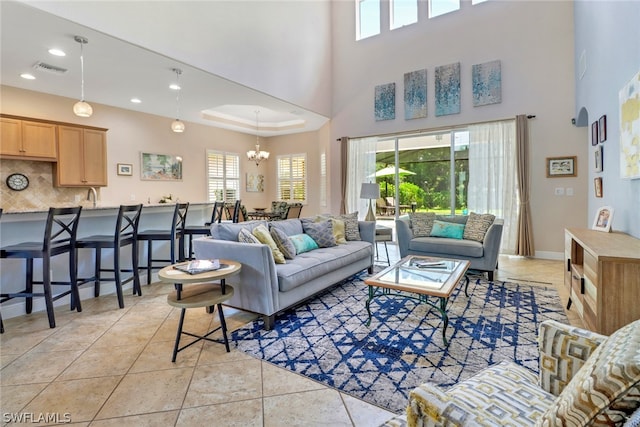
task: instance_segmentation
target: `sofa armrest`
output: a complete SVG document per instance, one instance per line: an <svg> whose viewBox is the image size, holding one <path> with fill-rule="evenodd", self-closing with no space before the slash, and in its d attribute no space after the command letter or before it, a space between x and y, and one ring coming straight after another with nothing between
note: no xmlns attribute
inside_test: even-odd
<svg viewBox="0 0 640 427"><path fill-rule="evenodd" d="M269 247L263 244L253 244L214 239L210 237L204 237L193 240L196 259L227 259L242 262L242 268L239 274L227 279L227 283L234 285L234 296L231 300L231 305L238 304L243 308L257 313L269 315L276 313L280 309L278 301L278 283L275 263Z"/></svg>
<svg viewBox="0 0 640 427"><path fill-rule="evenodd" d="M538 343L540 356L539 367L539 385L546 391L555 395L559 395L565 387L594 351L607 337L590 331L558 322L554 320L545 320L539 326Z"/></svg>
<svg viewBox="0 0 640 427"><path fill-rule="evenodd" d="M487 266L487 270L493 271L497 265L500 248L504 223L504 219L496 218L489 228L488 228L483 241L483 252L485 260L483 264Z"/></svg>
<svg viewBox="0 0 640 427"><path fill-rule="evenodd" d="M413 233L410 227L410 220L408 215L401 216L395 221L396 225L396 231L398 246L401 258L402 258L408 255L408 250L410 241L413 237Z"/></svg>
<svg viewBox="0 0 640 427"><path fill-rule="evenodd" d="M375 222L371 221L358 221L359 229L360 236L362 241L366 241L371 243L372 245L375 244Z"/></svg>
<svg viewBox="0 0 640 427"><path fill-rule="evenodd" d="M428 383L424 383L410 391L409 400L406 412L407 416L407 424L410 426L441 426L446 424L447 417L445 414L455 408L456 415L461 415L462 408L457 407L456 401L452 396L447 394L434 385Z"/></svg>

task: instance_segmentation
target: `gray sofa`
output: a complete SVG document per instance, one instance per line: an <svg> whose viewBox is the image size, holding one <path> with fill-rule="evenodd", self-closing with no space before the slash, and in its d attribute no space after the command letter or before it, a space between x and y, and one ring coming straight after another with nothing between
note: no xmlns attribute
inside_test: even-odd
<svg viewBox="0 0 640 427"><path fill-rule="evenodd" d="M309 252L299 254L292 260L287 259L285 264L276 264L271 253L271 249L265 244L238 243L238 234L243 227L251 230L259 224L279 227L289 235L302 233L302 224L300 218L268 223L264 221L252 221L233 224L229 223L213 224L210 237L193 240L196 259L228 259L242 262L242 269L240 274L227 279L227 283L234 285L234 295L226 304L230 306L263 315L265 329L271 329L277 313L297 304L327 288L365 269L372 272L374 256L375 223L362 221L358 222L361 241L352 240L332 247L315 249Z"/></svg>
<svg viewBox="0 0 640 427"><path fill-rule="evenodd" d="M397 238L400 256L414 255L431 256L445 258L463 259L471 262L470 269L486 272L489 280L493 280L494 271L497 267L497 264L504 221L497 217L488 229L482 242L471 240L436 237L413 237L409 215L405 215L396 220L396 226ZM436 219L449 222L466 223L468 216L436 216Z"/></svg>

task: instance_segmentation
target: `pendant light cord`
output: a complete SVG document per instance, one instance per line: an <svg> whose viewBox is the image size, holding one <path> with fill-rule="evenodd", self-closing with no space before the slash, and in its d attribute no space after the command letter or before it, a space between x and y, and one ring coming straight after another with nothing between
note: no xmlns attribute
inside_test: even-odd
<svg viewBox="0 0 640 427"><path fill-rule="evenodd" d="M81 56L80 61L81 59L81 100L83 103L85 99L84 94L84 69L83 50L83 46L85 42L84 41L80 41L81 51Z"/></svg>

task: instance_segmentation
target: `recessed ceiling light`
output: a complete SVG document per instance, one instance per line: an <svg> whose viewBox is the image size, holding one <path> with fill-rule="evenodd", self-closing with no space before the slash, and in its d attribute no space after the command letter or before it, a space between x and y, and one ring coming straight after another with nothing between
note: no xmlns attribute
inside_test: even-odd
<svg viewBox="0 0 640 427"><path fill-rule="evenodd" d="M139 103L143 102L138 98L131 98L130 102L139 104Z"/></svg>
<svg viewBox="0 0 640 427"><path fill-rule="evenodd" d="M48 50L49 53L55 56L59 56L62 57L66 56L66 53L60 49L52 48Z"/></svg>
<svg viewBox="0 0 640 427"><path fill-rule="evenodd" d="M19 76L23 78L24 79L31 80L35 80L35 78L32 74L26 73L24 73Z"/></svg>
<svg viewBox="0 0 640 427"><path fill-rule="evenodd" d="M169 88L172 90L179 90L182 88L176 83L174 83L169 86Z"/></svg>

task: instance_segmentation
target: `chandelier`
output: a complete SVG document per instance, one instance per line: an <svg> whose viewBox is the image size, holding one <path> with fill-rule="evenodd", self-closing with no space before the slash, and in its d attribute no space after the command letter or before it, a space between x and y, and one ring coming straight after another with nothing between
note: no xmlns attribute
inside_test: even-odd
<svg viewBox="0 0 640 427"><path fill-rule="evenodd" d="M260 162L269 158L269 152L260 150L259 139L258 130L259 132L259 126L258 117L259 111L255 111L256 115L256 143L255 150L250 150L246 153L249 161L254 161L257 166Z"/></svg>

